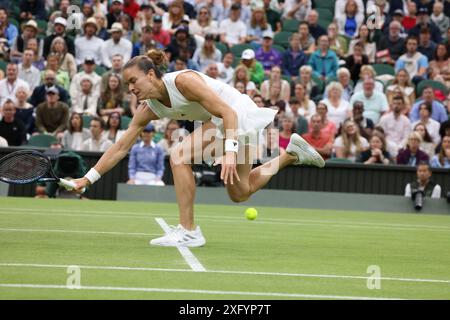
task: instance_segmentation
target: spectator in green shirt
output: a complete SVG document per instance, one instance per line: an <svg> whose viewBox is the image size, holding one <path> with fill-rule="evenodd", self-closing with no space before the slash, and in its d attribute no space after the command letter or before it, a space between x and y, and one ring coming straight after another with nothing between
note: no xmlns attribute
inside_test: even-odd
<svg viewBox="0 0 450 320"><path fill-rule="evenodd" d="M243 51L241 59L241 64L246 66L248 70L250 76L250 80L254 82L255 84L260 85L261 83L264 79L264 69L261 63L256 60L255 57L255 52L251 49L247 49Z"/></svg>

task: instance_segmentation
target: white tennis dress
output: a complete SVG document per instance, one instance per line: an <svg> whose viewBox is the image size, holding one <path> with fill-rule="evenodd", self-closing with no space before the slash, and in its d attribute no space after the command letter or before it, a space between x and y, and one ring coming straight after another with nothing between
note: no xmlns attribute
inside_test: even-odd
<svg viewBox="0 0 450 320"><path fill-rule="evenodd" d="M171 108L164 105L156 99L150 99L146 100L148 107L160 118L168 118L178 120L200 121L204 122L210 120L216 125L218 130L217 135L218 138L224 138L223 119L214 116L205 109L202 105L197 102L187 100L178 89L175 84L176 77L181 73L189 71L195 72L202 77L208 86L220 97L236 112L238 119L238 136L244 136L254 134L259 130L263 129L273 121L277 111L269 108L260 108L253 102L249 96L242 94L234 88L229 85L214 79L202 73L191 70L183 70L164 74L162 78L168 92L172 107Z"/></svg>

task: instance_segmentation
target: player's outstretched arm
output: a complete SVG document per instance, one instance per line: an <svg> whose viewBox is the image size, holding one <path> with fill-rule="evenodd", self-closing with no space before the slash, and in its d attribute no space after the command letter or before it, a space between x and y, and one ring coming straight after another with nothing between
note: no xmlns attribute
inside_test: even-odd
<svg viewBox="0 0 450 320"><path fill-rule="evenodd" d="M147 124L152 120L157 120L158 118L150 109L146 104L142 104L138 107L129 127L123 135L120 140L119 140L105 152L94 167L95 171L101 176L105 174L120 162L128 153ZM85 177L74 180L77 186L76 191L80 192L83 188L88 186L91 184L88 178Z"/></svg>

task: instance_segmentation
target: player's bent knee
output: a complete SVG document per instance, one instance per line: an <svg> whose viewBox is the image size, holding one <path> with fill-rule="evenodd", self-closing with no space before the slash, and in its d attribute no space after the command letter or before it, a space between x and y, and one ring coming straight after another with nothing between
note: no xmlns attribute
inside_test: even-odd
<svg viewBox="0 0 450 320"><path fill-rule="evenodd" d="M239 203L247 201L249 199L249 195L247 194L229 194L230 199L234 202L237 203Z"/></svg>

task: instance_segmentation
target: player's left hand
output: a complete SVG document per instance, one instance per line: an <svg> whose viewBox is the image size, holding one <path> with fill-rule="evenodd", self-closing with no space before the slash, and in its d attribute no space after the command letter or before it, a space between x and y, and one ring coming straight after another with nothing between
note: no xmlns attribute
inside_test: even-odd
<svg viewBox="0 0 450 320"><path fill-rule="evenodd" d="M237 172L236 165L236 158L237 156L235 152L226 152L226 153L223 158L221 174L221 178L226 186L229 182L232 186L234 182L235 177L238 182L240 179Z"/></svg>

